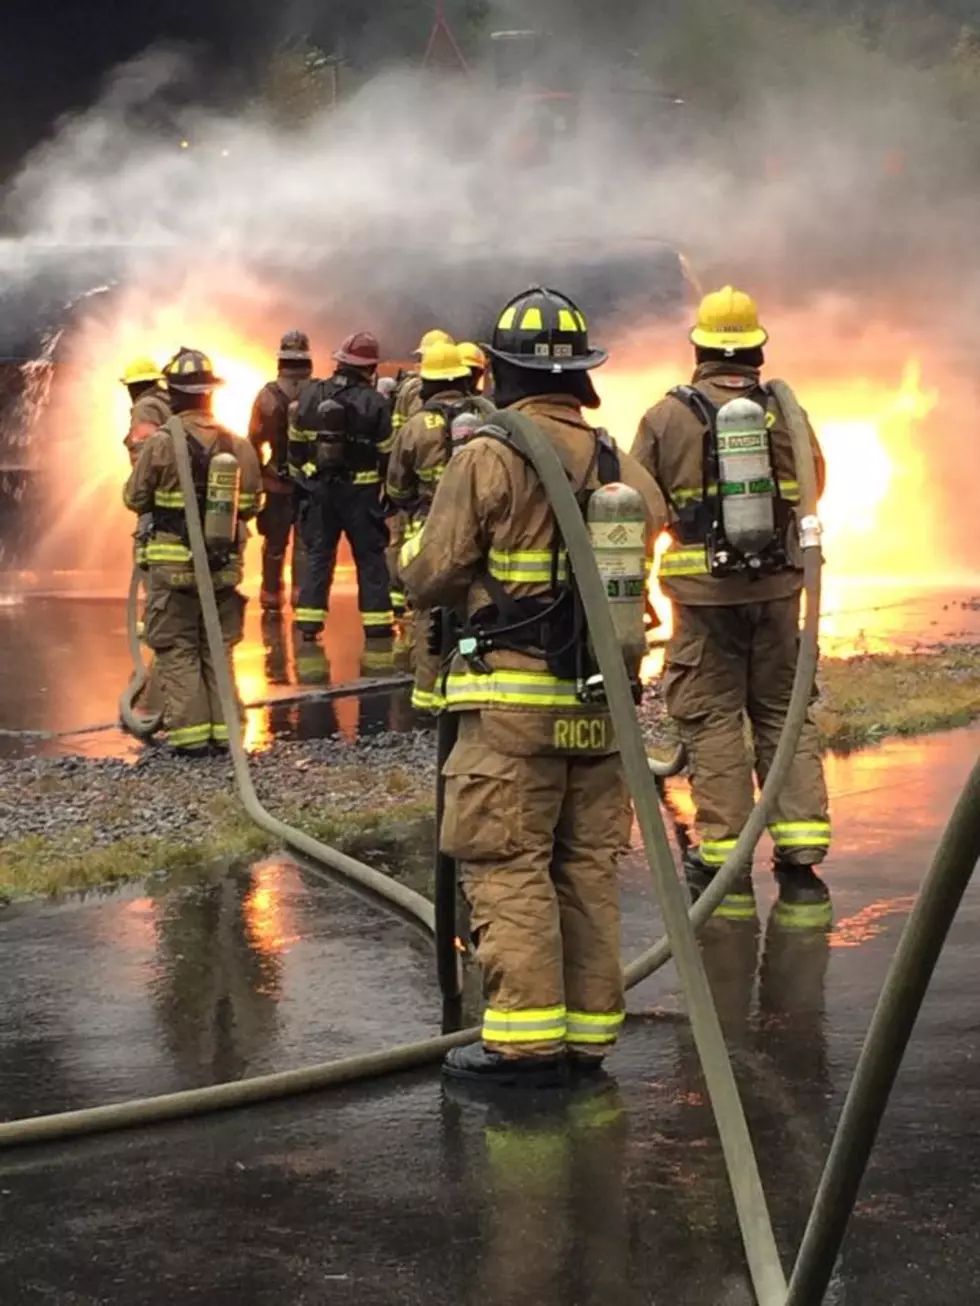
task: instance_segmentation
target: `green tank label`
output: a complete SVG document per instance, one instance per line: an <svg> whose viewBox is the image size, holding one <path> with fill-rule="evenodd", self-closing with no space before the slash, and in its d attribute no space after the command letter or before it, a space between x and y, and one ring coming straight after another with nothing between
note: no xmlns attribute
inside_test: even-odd
<svg viewBox="0 0 980 1306"><path fill-rule="evenodd" d="M768 452L768 443L765 431L750 431L748 432L719 432L717 436L718 451L722 454L733 453Z"/></svg>

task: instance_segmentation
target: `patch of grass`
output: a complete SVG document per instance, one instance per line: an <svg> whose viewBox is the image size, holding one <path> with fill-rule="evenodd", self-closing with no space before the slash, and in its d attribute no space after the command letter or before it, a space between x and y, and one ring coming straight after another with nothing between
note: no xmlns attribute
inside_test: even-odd
<svg viewBox="0 0 980 1306"><path fill-rule="evenodd" d="M814 710L824 747L844 750L875 742L889 736L902 736L965 725L980 717L980 647L967 647L932 653L905 655L871 655L845 660L825 660L820 671L821 698Z"/></svg>
<svg viewBox="0 0 980 1306"><path fill-rule="evenodd" d="M0 900L52 895L119 883L157 872L172 872L218 860L241 865L274 850L280 842L250 820L234 794L214 794L208 805L209 824L206 834L192 833L180 838L137 834L106 845L97 843L92 829L77 829L54 837L33 835L7 842L0 850ZM365 850L392 850L410 842L420 822L431 814L433 803L420 799L388 808L356 808L338 813L326 809L279 807L273 814L324 843L354 855Z"/></svg>

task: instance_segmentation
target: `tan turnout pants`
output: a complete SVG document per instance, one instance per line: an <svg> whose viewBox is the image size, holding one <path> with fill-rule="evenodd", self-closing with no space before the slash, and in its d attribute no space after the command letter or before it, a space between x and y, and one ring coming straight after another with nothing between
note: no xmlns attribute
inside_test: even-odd
<svg viewBox="0 0 980 1306"><path fill-rule="evenodd" d="M207 644L200 602L196 591L173 590L152 579L145 621L145 641L154 652L157 683L164 702L164 724L169 742L177 749L201 749L212 743L225 744L229 738L220 703L214 667ZM233 647L242 639L245 599L235 588L217 591L218 612L230 668Z"/></svg>
<svg viewBox="0 0 980 1306"><path fill-rule="evenodd" d="M478 712L462 714L460 737L445 766L446 804L441 834L442 851L457 858L483 977L486 1002L482 1036L487 1047L509 1055L554 1055L566 1046L580 1055L602 1056L616 1040L624 1009L617 860L630 835L631 809L620 756L510 756L491 747L482 734Z"/></svg>
<svg viewBox="0 0 980 1306"><path fill-rule="evenodd" d="M721 866L730 852L754 804L754 777L765 780L779 740L791 696L799 639L799 595L761 603L721 606L674 605L675 632L668 646L663 686L666 706L689 753L700 857L708 866ZM808 716L794 761L768 827L778 855L786 860L814 865L825 857L830 841L828 802L816 727ZM746 747L745 720L750 726L754 758Z"/></svg>

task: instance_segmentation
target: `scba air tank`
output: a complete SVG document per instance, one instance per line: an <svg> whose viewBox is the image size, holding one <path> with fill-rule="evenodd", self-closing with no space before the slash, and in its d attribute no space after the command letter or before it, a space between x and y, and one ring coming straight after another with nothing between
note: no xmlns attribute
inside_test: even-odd
<svg viewBox="0 0 980 1306"><path fill-rule="evenodd" d="M760 405L749 399L737 398L723 405L717 412L716 431L722 526L727 541L751 562L773 542L775 535L775 490L765 411Z"/></svg>
<svg viewBox="0 0 980 1306"><path fill-rule="evenodd" d="M204 535L208 545L234 545L237 540L238 516L241 474L239 463L233 454L226 452L217 452L210 460L207 477L204 519Z"/></svg>
<svg viewBox="0 0 980 1306"><path fill-rule="evenodd" d="M646 650L644 617L647 576L645 551L646 535L646 518L645 503L639 492L622 483L615 482L598 487L590 497L585 513L591 544L610 605L613 621L628 669L635 676Z"/></svg>

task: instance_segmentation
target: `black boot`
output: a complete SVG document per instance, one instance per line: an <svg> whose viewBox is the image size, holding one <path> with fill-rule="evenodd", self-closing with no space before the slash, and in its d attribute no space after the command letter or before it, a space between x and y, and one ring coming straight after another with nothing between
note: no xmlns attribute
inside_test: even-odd
<svg viewBox="0 0 980 1306"><path fill-rule="evenodd" d="M747 869L735 882L714 913L714 919L748 920L756 917L756 907L751 872ZM691 897L692 904L697 902L714 879L718 869L709 866L701 859L696 850L687 850L683 857L683 869Z"/></svg>
<svg viewBox="0 0 980 1306"><path fill-rule="evenodd" d="M481 1042L451 1049L443 1061L443 1074L450 1078L482 1083L489 1086L515 1088L540 1088L561 1087L566 1081L566 1065L564 1056L545 1057L541 1056L509 1057L487 1049Z"/></svg>
<svg viewBox="0 0 980 1306"><path fill-rule="evenodd" d="M773 867L779 890L779 898L773 912L779 924L786 928L803 929L829 929L833 919L832 905L827 885L814 871L813 866L777 859Z"/></svg>

